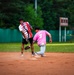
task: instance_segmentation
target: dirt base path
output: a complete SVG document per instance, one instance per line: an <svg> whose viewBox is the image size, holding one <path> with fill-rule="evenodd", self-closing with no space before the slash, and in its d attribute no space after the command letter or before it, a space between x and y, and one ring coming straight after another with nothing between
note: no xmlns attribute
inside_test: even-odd
<svg viewBox="0 0 74 75"><path fill-rule="evenodd" d="M74 75L74 53L46 53L46 56L44 57L36 58L32 57L30 53L26 52L23 57L21 56L19 52L11 52L13 53L9 52L0 52L0 75Z"/></svg>

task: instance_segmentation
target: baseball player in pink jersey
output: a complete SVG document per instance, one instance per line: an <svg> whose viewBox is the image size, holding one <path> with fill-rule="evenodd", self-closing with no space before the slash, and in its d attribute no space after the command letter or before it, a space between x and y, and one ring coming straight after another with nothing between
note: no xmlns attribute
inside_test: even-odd
<svg viewBox="0 0 74 75"><path fill-rule="evenodd" d="M36 29L35 27L35 31L36 33L33 39L34 43L36 40L39 47L40 47L40 51L38 52L36 52L36 54L41 55L43 58L46 48L46 36L49 36L50 40L48 41L52 42L52 38L50 33L45 30L41 30L37 27Z"/></svg>

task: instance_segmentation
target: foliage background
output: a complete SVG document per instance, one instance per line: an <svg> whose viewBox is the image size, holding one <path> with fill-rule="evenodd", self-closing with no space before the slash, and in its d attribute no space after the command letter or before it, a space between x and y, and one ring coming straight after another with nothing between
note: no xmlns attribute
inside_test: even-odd
<svg viewBox="0 0 74 75"><path fill-rule="evenodd" d="M57 30L59 26L59 17L68 17L69 21L69 27L68 25L67 29L74 29L74 0L37 0L38 2L37 17L35 13L34 2L36 0L0 0L0 28L7 28L14 29L18 29L19 22L19 18L23 18L25 22L26 21L29 21L30 23L33 27L38 26L42 29L50 30L52 29Z"/></svg>

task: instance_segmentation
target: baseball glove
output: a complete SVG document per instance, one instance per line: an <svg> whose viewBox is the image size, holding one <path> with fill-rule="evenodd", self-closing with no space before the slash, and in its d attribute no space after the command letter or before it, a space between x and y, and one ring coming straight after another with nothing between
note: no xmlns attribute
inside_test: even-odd
<svg viewBox="0 0 74 75"><path fill-rule="evenodd" d="M30 49L30 46L26 46L25 49L26 50Z"/></svg>

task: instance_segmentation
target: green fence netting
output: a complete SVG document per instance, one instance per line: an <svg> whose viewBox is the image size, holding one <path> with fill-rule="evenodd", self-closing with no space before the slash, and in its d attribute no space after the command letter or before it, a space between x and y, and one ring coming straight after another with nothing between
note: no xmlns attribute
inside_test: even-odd
<svg viewBox="0 0 74 75"><path fill-rule="evenodd" d="M19 30L15 29L0 29L0 43L13 42L21 42L22 36ZM58 42L59 40L59 30L51 30L48 32L50 32L52 36L53 42ZM73 40L73 35L74 31L70 30L67 30L66 34L67 32L67 41L71 40L72 38ZM61 40L64 41L64 30L62 30L61 35L62 33ZM47 43L49 39L47 36ZM34 34L36 33L34 32L33 32Z"/></svg>

